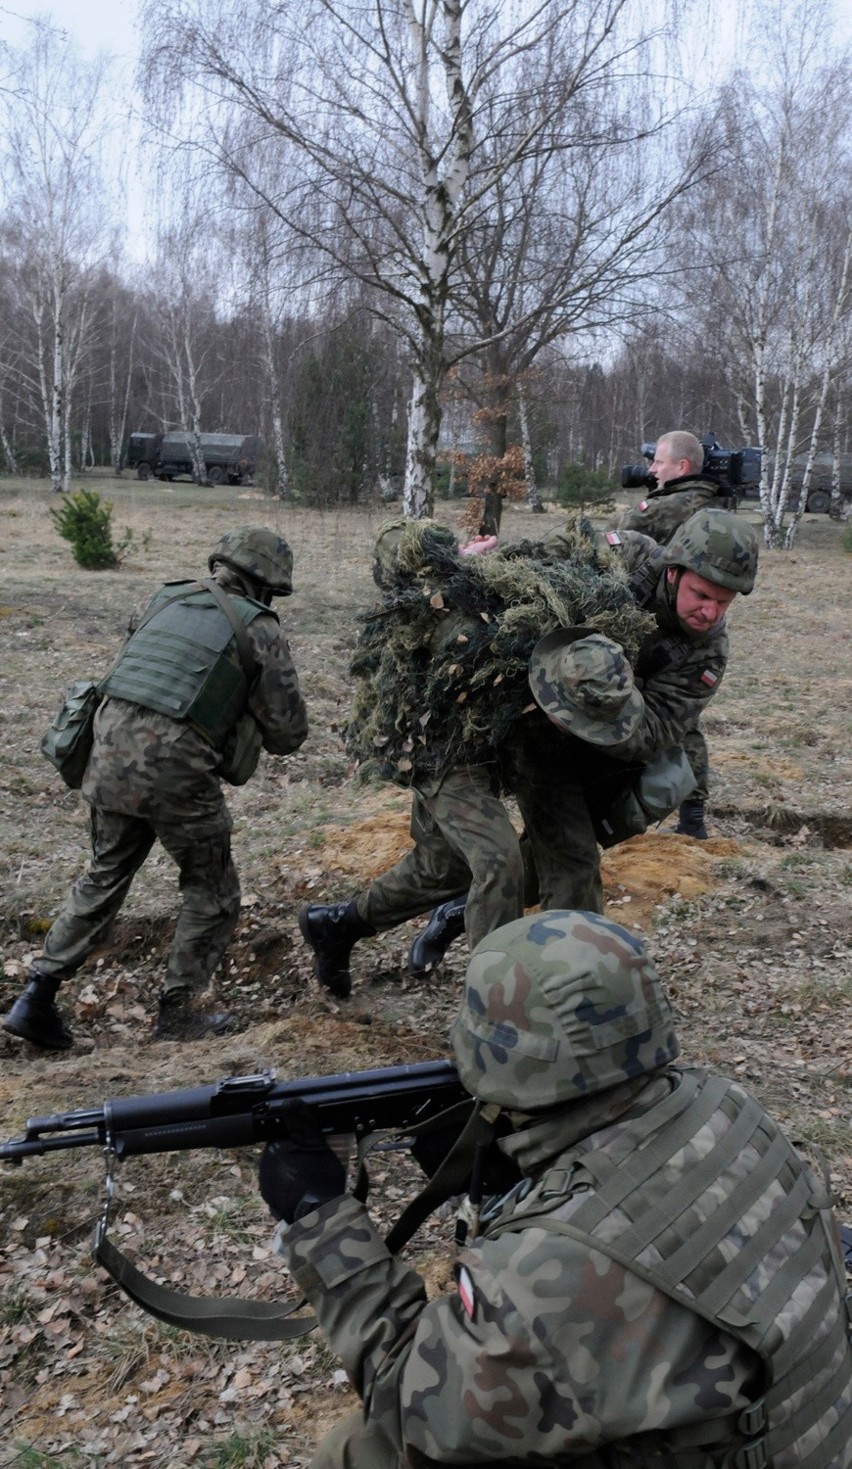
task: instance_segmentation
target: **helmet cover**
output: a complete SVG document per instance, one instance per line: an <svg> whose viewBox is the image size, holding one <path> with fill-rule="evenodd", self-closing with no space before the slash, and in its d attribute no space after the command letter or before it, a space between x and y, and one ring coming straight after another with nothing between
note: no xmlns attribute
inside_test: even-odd
<svg viewBox="0 0 852 1469"><path fill-rule="evenodd" d="M469 959L462 1002L452 1028L452 1043L461 1080L475 1097L513 1110L534 1111L583 1098L664 1067L680 1053L672 1016L657 970L640 939L619 925L591 912L556 910L523 917L492 932L479 943Z"/></svg>

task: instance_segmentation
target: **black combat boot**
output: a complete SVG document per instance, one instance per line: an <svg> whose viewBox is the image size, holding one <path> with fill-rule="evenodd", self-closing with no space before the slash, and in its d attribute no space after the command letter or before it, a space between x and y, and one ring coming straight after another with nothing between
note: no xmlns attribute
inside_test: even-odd
<svg viewBox="0 0 852 1469"><path fill-rule="evenodd" d="M689 798L680 805L678 825L674 829L677 834L687 835L699 840L706 840L708 836L704 820L705 804L702 799Z"/></svg>
<svg viewBox="0 0 852 1469"><path fill-rule="evenodd" d="M55 997L61 982L33 971L30 982L2 1021L3 1028L11 1034L26 1040L44 1050L66 1050L73 1044L73 1036L65 1024L55 1002Z"/></svg>
<svg viewBox="0 0 852 1469"><path fill-rule="evenodd" d="M347 999L351 992L349 962L352 949L359 938L375 936L376 930L359 916L355 900L332 905L312 904L304 905L297 916L302 937L314 952L314 968L319 983L338 999Z"/></svg>
<svg viewBox="0 0 852 1469"><path fill-rule="evenodd" d="M465 931L466 892L435 907L426 926L415 938L410 947L408 959L409 972L416 975L426 973L440 962L451 943Z"/></svg>
<svg viewBox="0 0 852 1469"><path fill-rule="evenodd" d="M228 1013L209 1012L193 1005L191 992L187 987L162 992L159 997L159 1009L154 1031L156 1038L177 1041L190 1041L224 1034L234 1028L234 1017Z"/></svg>

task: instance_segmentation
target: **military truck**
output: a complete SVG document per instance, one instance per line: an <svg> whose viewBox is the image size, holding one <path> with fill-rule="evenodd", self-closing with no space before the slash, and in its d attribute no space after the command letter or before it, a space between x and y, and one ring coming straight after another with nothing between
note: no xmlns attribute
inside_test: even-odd
<svg viewBox="0 0 852 1469"><path fill-rule="evenodd" d="M155 477L162 481L171 481L183 477L196 478L192 449L192 435L185 431L175 431L162 434L135 432L129 436L126 462L129 468L135 468L138 480L146 480ZM199 437L207 484L213 486L223 484L240 485L250 481L256 469L259 441L255 435L210 434L202 433Z"/></svg>
<svg viewBox="0 0 852 1469"><path fill-rule="evenodd" d="M831 504L831 493L835 459L831 453L823 452L815 455L811 476L806 508L809 513L818 514L827 512ZM797 509L801 493L805 468L807 460L805 455L795 457L789 461L786 506L793 511ZM841 453L839 466L841 498L847 501L852 500L852 456ZM765 458L769 479L773 475L775 456L770 453ZM759 486L750 486L744 493L749 497L758 497Z"/></svg>

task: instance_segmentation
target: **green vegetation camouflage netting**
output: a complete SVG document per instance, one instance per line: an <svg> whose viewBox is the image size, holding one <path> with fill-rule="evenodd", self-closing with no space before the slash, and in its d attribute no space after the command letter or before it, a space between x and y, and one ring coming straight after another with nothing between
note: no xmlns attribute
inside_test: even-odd
<svg viewBox="0 0 852 1469"><path fill-rule="evenodd" d="M528 662L538 638L555 628L585 624L620 643L631 662L655 619L635 606L618 556L600 544L589 521L576 514L543 542L526 541L483 556L459 557L452 533L430 521L390 521L377 536L374 576L382 591L382 601L363 615L358 647L351 669L357 683L345 743L361 780L383 779L405 786L435 779L450 768L487 761L519 715L534 707L528 683Z"/></svg>

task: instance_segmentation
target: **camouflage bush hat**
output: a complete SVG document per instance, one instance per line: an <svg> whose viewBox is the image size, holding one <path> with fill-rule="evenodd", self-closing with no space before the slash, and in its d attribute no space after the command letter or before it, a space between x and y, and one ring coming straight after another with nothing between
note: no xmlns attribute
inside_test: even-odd
<svg viewBox="0 0 852 1469"><path fill-rule="evenodd" d="M758 543L754 529L743 517L719 508L702 508L679 526L666 548L663 560L664 565L693 571L710 582L747 596L753 589L758 565Z"/></svg>
<svg viewBox="0 0 852 1469"><path fill-rule="evenodd" d="M634 683L632 668L618 644L590 627L558 628L539 640L530 658L529 684L537 704L561 729L595 745L604 746L619 744L635 732L643 717L644 703Z"/></svg>
<svg viewBox="0 0 852 1469"><path fill-rule="evenodd" d="M588 1096L667 1065L680 1054L671 1012L656 969L639 937L594 913L560 910L527 916L495 930L478 944L469 959L462 1002L450 1035L462 1083L476 1098L508 1108L535 1111Z"/></svg>
<svg viewBox="0 0 852 1469"><path fill-rule="evenodd" d="M292 592L293 557L288 543L274 532L262 527L242 526L230 530L220 537L209 556L208 565L211 573L216 563L224 563L239 572L243 572L262 587L279 596L289 596Z"/></svg>

